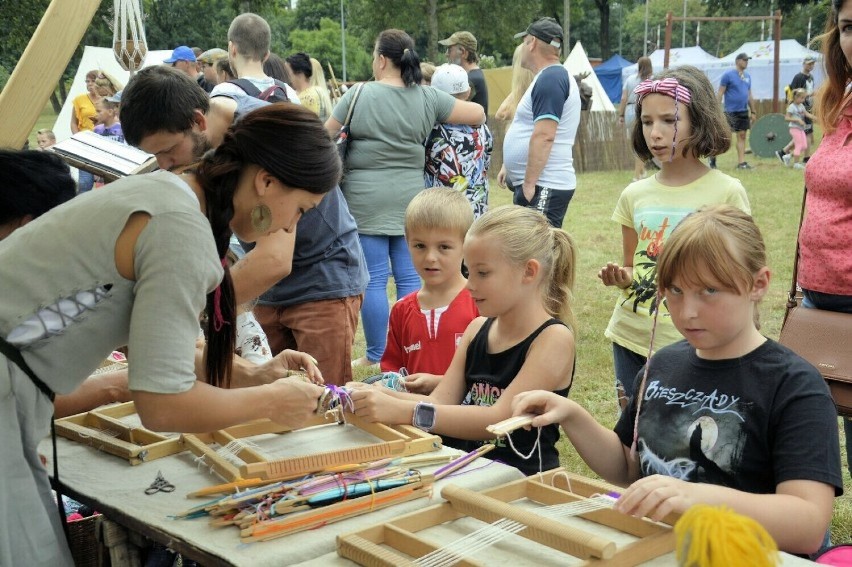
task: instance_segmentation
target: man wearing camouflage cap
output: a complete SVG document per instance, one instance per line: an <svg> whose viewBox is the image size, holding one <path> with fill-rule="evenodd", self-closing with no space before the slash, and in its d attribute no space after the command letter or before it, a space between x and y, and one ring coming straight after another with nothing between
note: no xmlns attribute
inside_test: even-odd
<svg viewBox="0 0 852 567"><path fill-rule="evenodd" d="M471 101L480 104L488 116L488 92L484 75L478 64L478 43L473 34L467 31L457 31L448 38L437 42L446 48L446 55L448 63L459 65L468 73L468 82L472 89Z"/></svg>
<svg viewBox="0 0 852 567"><path fill-rule="evenodd" d="M223 59L228 60L228 54L226 50L221 48L212 48L200 54L197 59L201 67L200 69L202 73L197 79L199 84L206 92L210 93L219 82L216 67L216 62Z"/></svg>

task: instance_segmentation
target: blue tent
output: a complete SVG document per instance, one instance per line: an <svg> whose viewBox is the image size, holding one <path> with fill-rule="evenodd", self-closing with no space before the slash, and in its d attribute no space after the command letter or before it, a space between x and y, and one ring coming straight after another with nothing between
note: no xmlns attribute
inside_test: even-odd
<svg viewBox="0 0 852 567"><path fill-rule="evenodd" d="M594 68L595 74L606 92L608 97L614 104L618 104L621 100L622 88L622 69L633 64L618 54L617 53L606 61Z"/></svg>

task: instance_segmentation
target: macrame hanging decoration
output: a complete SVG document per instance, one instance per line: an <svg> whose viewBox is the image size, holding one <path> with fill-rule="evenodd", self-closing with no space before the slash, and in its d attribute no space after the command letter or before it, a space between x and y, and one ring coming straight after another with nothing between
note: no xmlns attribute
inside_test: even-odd
<svg viewBox="0 0 852 567"><path fill-rule="evenodd" d="M143 24L143 17L140 0L114 0L114 11L113 34L114 54L119 64L132 75L135 71L140 69L147 53L147 44Z"/></svg>

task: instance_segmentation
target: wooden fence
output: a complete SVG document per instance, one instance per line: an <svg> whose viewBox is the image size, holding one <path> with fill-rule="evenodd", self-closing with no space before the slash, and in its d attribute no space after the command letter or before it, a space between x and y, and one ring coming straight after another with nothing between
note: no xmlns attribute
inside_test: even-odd
<svg viewBox="0 0 852 567"><path fill-rule="evenodd" d="M594 171L627 170L633 168L633 154L628 141L625 127L618 123L616 114L611 112L597 112L583 111L573 148L574 168L577 173ZM503 162L502 149L503 139L510 123L495 119L492 115L489 119L489 126L494 137L491 171L495 176Z"/></svg>

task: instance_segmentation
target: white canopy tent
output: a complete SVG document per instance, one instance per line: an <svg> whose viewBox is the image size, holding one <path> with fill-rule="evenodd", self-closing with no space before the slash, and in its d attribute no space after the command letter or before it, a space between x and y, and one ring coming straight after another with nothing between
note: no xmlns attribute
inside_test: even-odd
<svg viewBox="0 0 852 567"><path fill-rule="evenodd" d="M747 53L752 59L749 65L759 62L774 62L774 48L775 44L773 40L766 41L747 42L727 55L719 59L719 62L727 62L733 64L738 54L742 52ZM780 49L781 61L789 60L793 60L798 62L800 66L804 58L810 56L821 60L821 53L810 49L800 44L796 39L782 39L780 42Z"/></svg>
<svg viewBox="0 0 852 567"><path fill-rule="evenodd" d="M752 97L757 100L769 100L773 98L775 43L771 41L749 42L745 43L714 63L701 67L713 84L714 88L718 89L722 75L725 71L734 68L736 56L743 51L751 57L747 70L752 78ZM818 62L812 73L816 89L823 80L822 58L820 53L806 48L794 39L782 39L780 44L779 90L778 96L782 103L785 99L784 89L801 70L805 57L814 57Z"/></svg>
<svg viewBox="0 0 852 567"><path fill-rule="evenodd" d="M681 65L692 65L703 71L711 82L715 90L718 90L722 74L726 71L734 68L736 56L743 51L753 58L749 62L748 71L752 77L752 97L757 100L773 100L772 89L774 78L774 40L766 41L745 43L721 59L714 57L699 47L677 48L670 49L669 66L674 67ZM790 83L794 76L802 70L802 64L805 57L812 56L821 62L821 54L806 48L793 39L788 39L780 41L780 58L779 99L784 101L784 88ZM650 55L655 73L663 69L664 50L656 50ZM818 64L813 71L816 88L823 79L822 65ZM634 64L621 70L623 79L635 74L638 66Z"/></svg>
<svg viewBox="0 0 852 567"><path fill-rule="evenodd" d="M574 47L566 59L563 65L572 75L577 75L588 72L589 76L582 81L593 88L591 111L603 111L614 112L615 108L597 77L594 73L585 51L580 41L576 41Z"/></svg>
<svg viewBox="0 0 852 567"><path fill-rule="evenodd" d="M86 92L85 78L88 71L97 69L107 72L117 80L126 85L130 77L129 73L122 68L116 60L112 48L85 46L82 57L67 97L59 114L53 128L57 141L61 141L71 136L70 123L73 110L73 99L77 96ZM172 54L171 50L148 51L143 63L143 67L160 64Z"/></svg>
<svg viewBox="0 0 852 567"><path fill-rule="evenodd" d="M718 58L705 51L699 46L676 48L670 49L669 56L669 66L674 67L685 65L691 65L701 69L706 65L717 62ZM652 63L653 70L654 74L664 69L665 50L661 49L657 49L648 56ZM638 65L634 63L635 64L622 68L622 81L637 73Z"/></svg>

